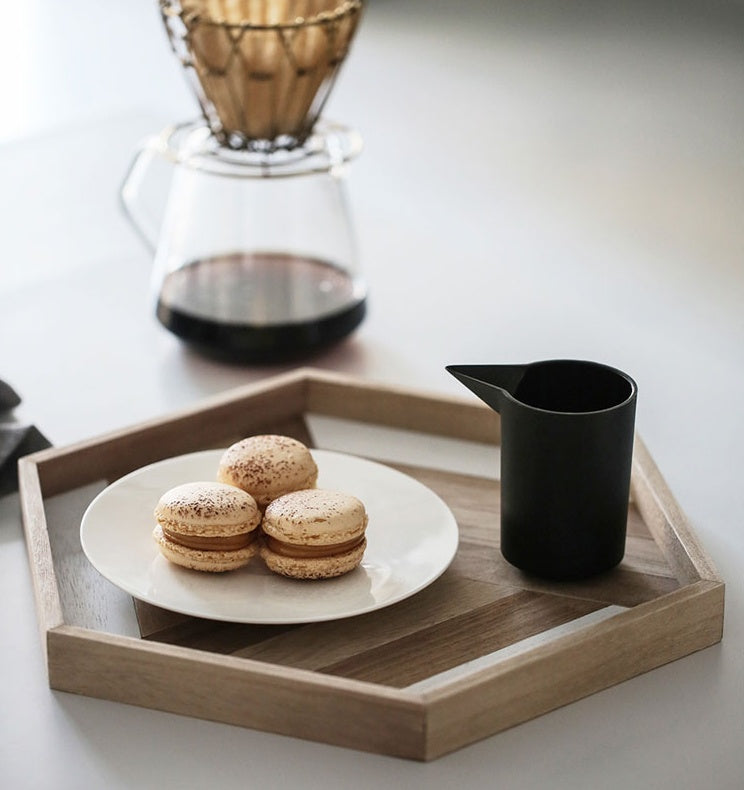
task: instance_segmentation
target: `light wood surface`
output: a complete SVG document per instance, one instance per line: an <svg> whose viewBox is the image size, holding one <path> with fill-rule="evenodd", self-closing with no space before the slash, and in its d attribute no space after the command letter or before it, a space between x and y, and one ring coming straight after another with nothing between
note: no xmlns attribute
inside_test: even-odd
<svg viewBox="0 0 744 790"><path fill-rule="evenodd" d="M500 416L481 404L443 396L434 398L425 392L402 387L384 386L343 374L305 369L304 374L311 374L311 384L307 396L306 411L371 423L469 440L496 444L500 443Z"/></svg>
<svg viewBox="0 0 744 790"><path fill-rule="evenodd" d="M46 637L48 632L64 624L63 614L52 557L43 498L37 467L32 463L21 460L18 465L19 485L24 494L21 498L21 504L28 556L32 577L34 595L41 635L41 643L46 655L47 644Z"/></svg>
<svg viewBox="0 0 744 790"><path fill-rule="evenodd" d="M631 488L631 492L654 538L680 581L689 583L701 579L721 581L710 557L697 539L677 503L664 484L663 477L643 442L637 437L634 450L635 472Z"/></svg>
<svg viewBox="0 0 744 790"><path fill-rule="evenodd" d="M316 673L195 651L177 646L158 644L65 626L49 632L49 669L51 686L81 694L208 719L366 750L410 757L423 754L425 710L417 698L374 685L325 676L320 683Z"/></svg>

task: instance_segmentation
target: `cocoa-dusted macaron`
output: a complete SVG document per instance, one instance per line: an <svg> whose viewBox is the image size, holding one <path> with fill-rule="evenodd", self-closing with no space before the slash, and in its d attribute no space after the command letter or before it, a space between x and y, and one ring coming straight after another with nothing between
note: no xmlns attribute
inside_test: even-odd
<svg viewBox="0 0 744 790"><path fill-rule="evenodd" d="M153 535L163 556L171 562L195 570L211 572L229 571L244 566L257 552L257 529L261 520L261 513L253 497L236 487L217 482L200 481L182 484L167 491L162 495L154 511L157 522Z"/></svg>
<svg viewBox="0 0 744 790"><path fill-rule="evenodd" d="M365 505L357 498L346 493L315 488L290 493L276 499L266 508L262 524L263 536L260 553L267 566L274 572L297 579L323 579L342 575L357 567L361 562L366 546L365 531L368 521Z"/></svg>
<svg viewBox="0 0 744 790"><path fill-rule="evenodd" d="M318 468L308 448L300 441L285 436L269 434L249 437L230 446L221 457L216 478L222 482L239 487L253 496L261 509L280 496L298 490L314 488L317 482Z"/></svg>

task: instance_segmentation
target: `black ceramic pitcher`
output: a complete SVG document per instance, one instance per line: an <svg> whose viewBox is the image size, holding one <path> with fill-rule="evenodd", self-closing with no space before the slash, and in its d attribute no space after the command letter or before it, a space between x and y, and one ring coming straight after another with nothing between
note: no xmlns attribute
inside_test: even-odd
<svg viewBox="0 0 744 790"><path fill-rule="evenodd" d="M448 365L447 370L501 415L501 553L510 563L525 571L550 579L579 579L610 569L619 563L624 555L637 389L635 382L625 373L599 363L570 360L552 360L523 365Z"/></svg>

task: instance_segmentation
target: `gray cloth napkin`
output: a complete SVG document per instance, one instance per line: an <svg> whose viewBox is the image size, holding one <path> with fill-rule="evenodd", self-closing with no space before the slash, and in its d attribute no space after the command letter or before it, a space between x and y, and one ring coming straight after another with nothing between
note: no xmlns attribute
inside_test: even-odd
<svg viewBox="0 0 744 790"><path fill-rule="evenodd" d="M0 379L0 497L16 490L18 485L17 466L17 460L23 456L51 446L50 442L34 425L24 424L16 420L12 414L13 409L20 404L21 399L12 387Z"/></svg>

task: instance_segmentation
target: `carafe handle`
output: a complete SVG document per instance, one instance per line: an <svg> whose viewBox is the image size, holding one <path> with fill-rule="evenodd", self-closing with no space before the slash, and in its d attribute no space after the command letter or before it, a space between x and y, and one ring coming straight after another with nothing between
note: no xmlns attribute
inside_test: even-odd
<svg viewBox="0 0 744 790"><path fill-rule="evenodd" d="M150 251L154 253L157 247L167 199L167 193L173 173L173 163L167 156L162 134L146 139L133 157L122 183L119 194L120 201L123 211Z"/></svg>

